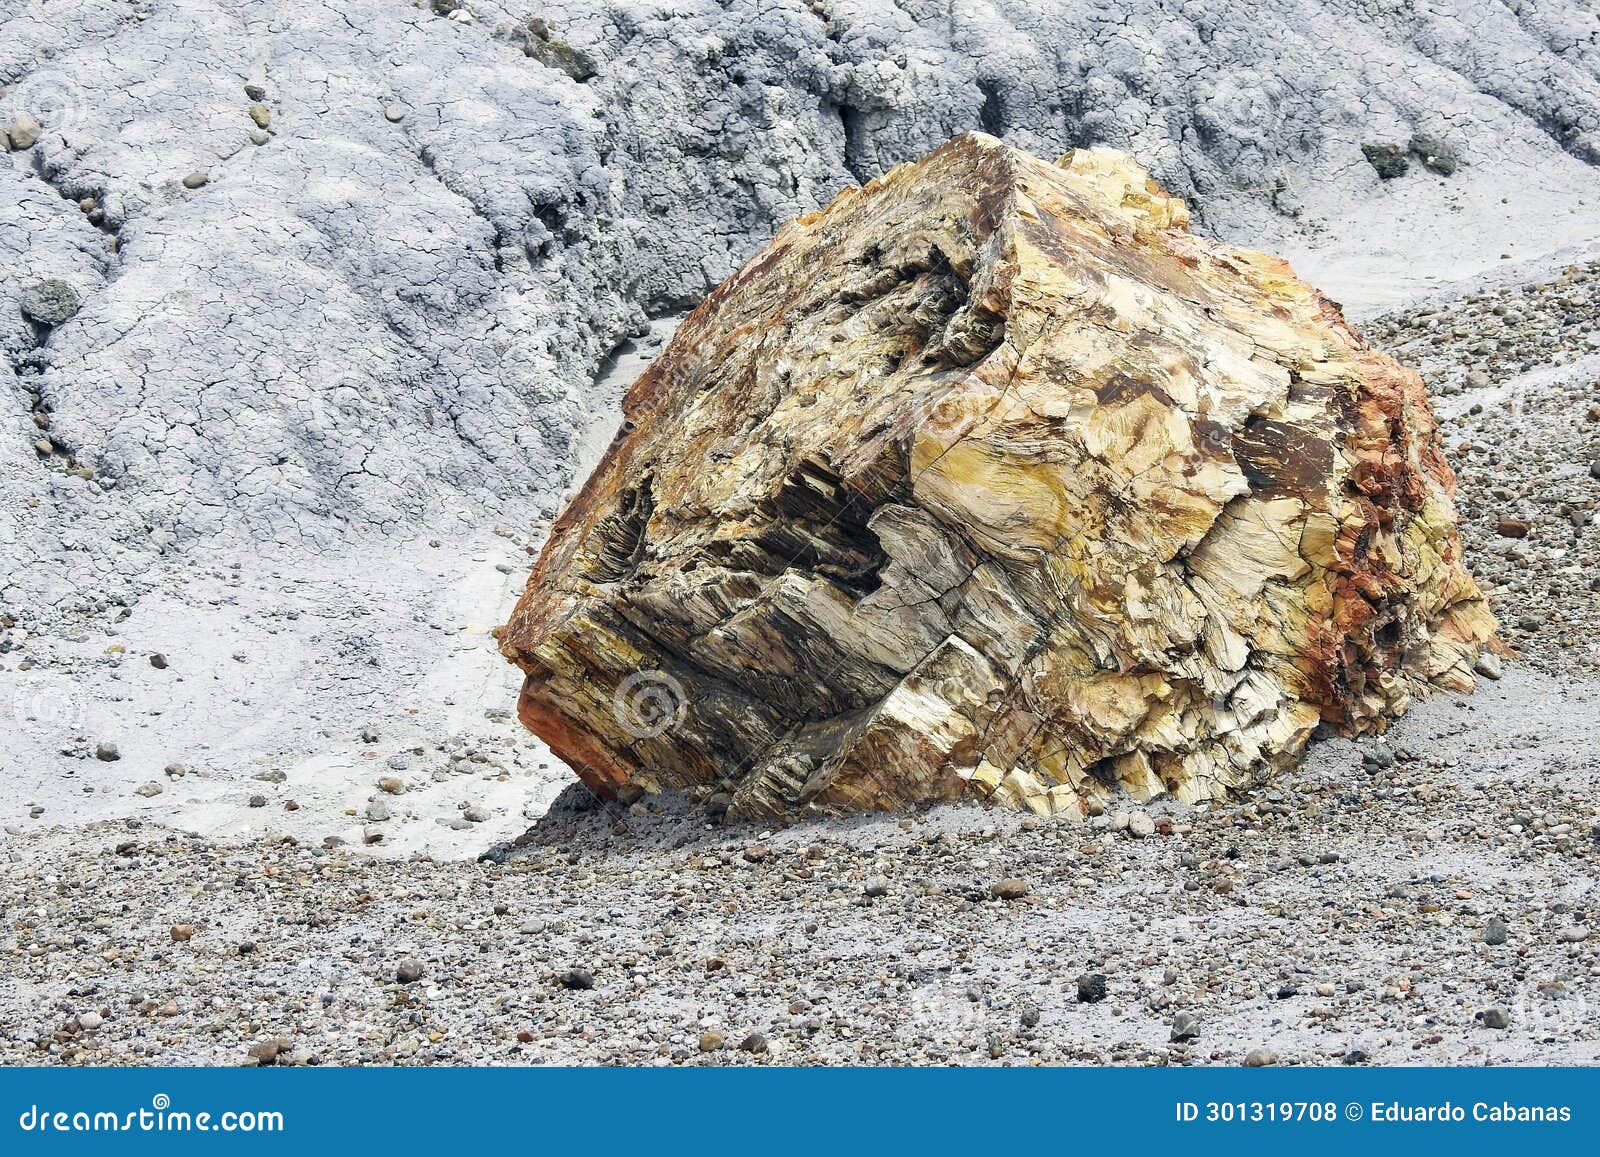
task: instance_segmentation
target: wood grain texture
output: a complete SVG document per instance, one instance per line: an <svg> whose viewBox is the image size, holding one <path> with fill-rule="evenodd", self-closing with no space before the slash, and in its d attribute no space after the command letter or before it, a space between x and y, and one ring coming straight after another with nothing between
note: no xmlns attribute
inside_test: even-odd
<svg viewBox="0 0 1600 1157"><path fill-rule="evenodd" d="M1190 235L1187 210L1119 152L1080 149L1052 165L970 133L794 222L699 306L625 399L623 432L556 526L501 640L504 654L527 673L519 714L598 793L701 785L723 793L728 816L774 820L978 797L1044 814L1081 815L1115 795L1205 800L1264 778L1298 756L1319 722L1347 732L1376 731L1426 688L1466 689L1495 624L1461 557L1448 470L1421 379L1372 349L1281 260Z"/></svg>

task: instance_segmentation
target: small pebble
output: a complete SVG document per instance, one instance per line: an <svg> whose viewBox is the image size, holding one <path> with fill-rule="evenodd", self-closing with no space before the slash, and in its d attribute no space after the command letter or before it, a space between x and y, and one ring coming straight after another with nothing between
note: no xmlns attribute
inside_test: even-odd
<svg viewBox="0 0 1600 1157"><path fill-rule="evenodd" d="M275 1064L281 1051L283 1051L282 1043L275 1039L256 1043L247 1050L247 1055L254 1060L261 1066L270 1066Z"/></svg>
<svg viewBox="0 0 1600 1157"><path fill-rule="evenodd" d="M1024 881L1017 878L1004 878L991 885L990 894L993 898L1005 901L1017 900L1026 896L1029 891L1029 885Z"/></svg>
<svg viewBox="0 0 1600 1157"><path fill-rule="evenodd" d="M1189 1011L1180 1011L1175 1013L1171 1025L1170 1040L1174 1042L1182 1042L1194 1039L1199 1035L1200 1027L1200 1021L1197 1015Z"/></svg>
<svg viewBox="0 0 1600 1157"><path fill-rule="evenodd" d="M38 121L26 113L21 113L13 118L7 132L11 148L18 151L29 149L36 143L42 133L42 127Z"/></svg>

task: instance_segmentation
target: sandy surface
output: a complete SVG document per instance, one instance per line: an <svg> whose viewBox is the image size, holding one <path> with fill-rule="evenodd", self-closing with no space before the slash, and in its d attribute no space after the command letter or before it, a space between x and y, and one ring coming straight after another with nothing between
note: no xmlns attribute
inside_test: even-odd
<svg viewBox="0 0 1600 1157"><path fill-rule="evenodd" d="M490 633L510 603L529 561L511 540L487 535L465 550L431 546L427 538L400 545L393 558L328 554L312 574L296 559L286 580L270 555L239 558L239 569L191 570L185 584L146 596L127 620L30 642L28 667L0 675L0 694L17 723L6 771L7 831L120 818L161 822L211 837L242 838L272 833L319 841L330 836L361 844L369 827L383 835L374 853L468 854L523 830L565 784L567 774L513 717L518 675L499 656ZM379 775L398 776L407 792L391 797L373 788ZM394 818L372 825L366 807L381 795Z"/></svg>

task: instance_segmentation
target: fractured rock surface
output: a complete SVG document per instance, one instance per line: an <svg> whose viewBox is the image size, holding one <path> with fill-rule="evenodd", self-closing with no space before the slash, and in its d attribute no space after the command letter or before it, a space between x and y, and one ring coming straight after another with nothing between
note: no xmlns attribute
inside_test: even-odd
<svg viewBox="0 0 1600 1157"><path fill-rule="evenodd" d="M794 222L700 305L626 399L619 439L555 528L501 644L525 672L520 717L602 795L699 784L726 792L730 815L777 820L977 796L1047 814L1085 815L1113 794L1213 799L1295 760L1319 722L1353 734L1376 730L1430 686L1464 691L1494 622L1460 555L1450 476L1420 378L1373 350L1282 261L1190 235L1187 209L1120 152L1079 149L1051 166L981 134L968 134Z"/></svg>

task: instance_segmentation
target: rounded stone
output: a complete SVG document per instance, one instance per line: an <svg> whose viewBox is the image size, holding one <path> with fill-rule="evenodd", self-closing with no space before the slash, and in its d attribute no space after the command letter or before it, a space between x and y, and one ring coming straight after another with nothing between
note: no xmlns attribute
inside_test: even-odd
<svg viewBox="0 0 1600 1157"><path fill-rule="evenodd" d="M1018 878L1005 878L994 883L990 888L990 895L997 900L1009 901L1020 899L1026 896L1029 891L1029 885L1024 881Z"/></svg>
<svg viewBox="0 0 1600 1157"><path fill-rule="evenodd" d="M11 148L18 151L29 149L37 142L42 131L42 127L36 119L26 113L22 113L13 118L7 133Z"/></svg>
<svg viewBox="0 0 1600 1157"><path fill-rule="evenodd" d="M70 283L59 279L46 279L37 282L25 289L20 300L21 311L31 320L41 325L54 326L62 324L78 312L80 304L77 292Z"/></svg>
<svg viewBox="0 0 1600 1157"><path fill-rule="evenodd" d="M566 989L578 991L593 989L595 985L595 979L592 973L583 968L575 967L563 971L558 978L561 985Z"/></svg>

